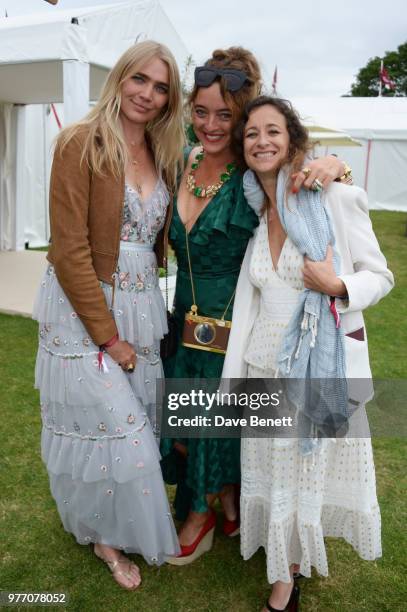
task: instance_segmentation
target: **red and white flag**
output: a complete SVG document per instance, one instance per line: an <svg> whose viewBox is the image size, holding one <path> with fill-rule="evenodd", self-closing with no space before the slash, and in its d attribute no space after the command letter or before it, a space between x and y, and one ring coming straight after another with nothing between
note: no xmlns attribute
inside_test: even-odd
<svg viewBox="0 0 407 612"><path fill-rule="evenodd" d="M379 73L381 85L382 84L386 90L395 90L396 86L396 84L390 77L387 70L384 66L382 60Z"/></svg>
<svg viewBox="0 0 407 612"><path fill-rule="evenodd" d="M275 69L272 82L272 91L275 96L277 93L277 78L278 76L277 67L276 65Z"/></svg>

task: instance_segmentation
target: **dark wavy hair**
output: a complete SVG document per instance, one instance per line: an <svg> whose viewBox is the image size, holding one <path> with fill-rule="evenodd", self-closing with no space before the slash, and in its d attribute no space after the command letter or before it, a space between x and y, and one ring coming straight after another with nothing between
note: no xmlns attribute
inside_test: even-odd
<svg viewBox="0 0 407 612"><path fill-rule="evenodd" d="M302 166L304 158L311 148L311 144L309 140L308 130L302 124L299 115L288 100L280 98L268 96L260 96L251 101L245 106L242 117L234 129L232 143L233 147L239 167L243 171L247 169L247 165L244 158L244 130L251 113L258 108L268 105L273 107L284 116L290 140L288 156L288 161L290 164L293 172L299 171Z"/></svg>

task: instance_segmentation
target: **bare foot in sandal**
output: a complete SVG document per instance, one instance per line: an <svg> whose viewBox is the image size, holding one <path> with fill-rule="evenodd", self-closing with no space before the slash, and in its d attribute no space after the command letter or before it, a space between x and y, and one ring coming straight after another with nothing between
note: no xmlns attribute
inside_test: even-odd
<svg viewBox="0 0 407 612"><path fill-rule="evenodd" d="M139 569L136 564L135 564L122 554L120 551L102 544L95 544L94 549L95 555L107 564L115 581L123 588L127 590L134 590L141 584L141 579Z"/></svg>

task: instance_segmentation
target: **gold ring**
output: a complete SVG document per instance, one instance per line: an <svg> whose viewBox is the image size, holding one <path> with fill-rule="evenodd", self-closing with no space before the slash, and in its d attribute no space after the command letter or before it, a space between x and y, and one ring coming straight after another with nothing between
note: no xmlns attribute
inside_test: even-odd
<svg viewBox="0 0 407 612"><path fill-rule="evenodd" d="M132 363L128 364L128 365L126 369L127 372L132 373L134 371L135 367L133 363Z"/></svg>
<svg viewBox="0 0 407 612"><path fill-rule="evenodd" d="M305 167L301 169L301 171L307 178L310 175L311 171L311 169L307 167Z"/></svg>

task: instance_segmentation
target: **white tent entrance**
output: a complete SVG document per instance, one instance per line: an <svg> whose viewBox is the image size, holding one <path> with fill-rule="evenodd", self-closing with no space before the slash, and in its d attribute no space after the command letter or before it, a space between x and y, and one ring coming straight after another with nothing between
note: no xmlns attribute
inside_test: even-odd
<svg viewBox="0 0 407 612"><path fill-rule="evenodd" d="M29 227L26 235L26 223L33 223L33 211L42 211L35 221L46 226L47 205L38 207L37 199L46 201L47 179L49 160L48 141L55 124L47 114L47 106L32 110L27 105L38 104L63 103L63 124L67 125L83 116L88 110L90 100L96 100L109 70L124 51L138 40L153 39L164 43L172 50L181 69L187 57L187 50L157 0L137 0L96 7L14 18L0 17L0 250L22 250L26 241L33 242ZM27 164L25 159L34 157L29 152L29 147L36 147L35 164ZM34 234L45 234L37 229Z"/></svg>

